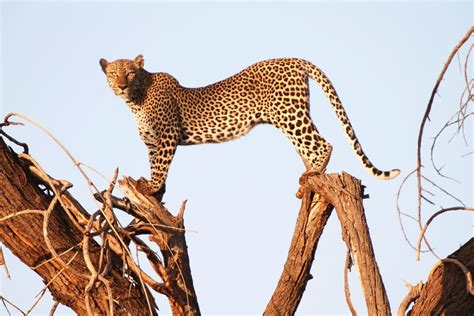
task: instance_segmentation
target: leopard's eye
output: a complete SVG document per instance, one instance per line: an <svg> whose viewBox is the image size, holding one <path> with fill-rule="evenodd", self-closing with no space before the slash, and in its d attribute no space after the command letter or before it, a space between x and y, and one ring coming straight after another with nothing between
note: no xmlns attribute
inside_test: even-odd
<svg viewBox="0 0 474 316"><path fill-rule="evenodd" d="M126 76L127 76L127 79L132 79L135 75L135 71L130 71L132 72L128 72Z"/></svg>

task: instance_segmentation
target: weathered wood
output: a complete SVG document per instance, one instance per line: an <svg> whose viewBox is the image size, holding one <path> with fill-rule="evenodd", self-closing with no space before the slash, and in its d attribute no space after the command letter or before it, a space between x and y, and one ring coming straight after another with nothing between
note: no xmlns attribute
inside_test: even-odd
<svg viewBox="0 0 474 316"><path fill-rule="evenodd" d="M54 205L47 222L48 239L62 260L55 259L44 239L44 216L55 197L44 189L50 185L31 173L31 165L8 148L0 137L0 228L0 240L16 256L43 278L55 300L71 308L79 315L87 314L85 290L90 282L90 271L82 255L86 226L91 215L66 191L62 195L63 203ZM174 315L200 315L199 308L192 280L183 219L184 205L175 217L157 199L140 195L135 189L134 181L127 178L121 185L133 203L129 204L122 200L110 196L109 206L124 210L137 219L119 232L124 236L120 242L115 235L108 236L111 251L110 266L105 281L112 291L114 314L156 314L156 307L149 291L143 288L137 275L140 271L129 258L125 258L121 243L135 242L145 253L155 271L162 280L162 284L153 280L146 275L142 275L147 285L168 297ZM310 271L320 236L334 207L341 223L343 238L350 250L359 273L369 315L390 315L390 309L382 280L376 262L362 203L363 190L359 180L344 173L306 177L303 185L307 190L303 198L287 260L277 286L265 311L265 315L290 315L295 313L308 281L311 277ZM443 314L466 315L474 312L474 298L467 292L465 274L453 263L444 263L434 269L411 310L411 315ZM105 286L97 281L88 294L90 307L94 314L110 314L110 297ZM474 269L474 238L449 257L459 261L472 273ZM88 242L88 249L92 266L99 266L100 246L91 237ZM138 236L145 233L161 249L162 259L158 257ZM8 219L3 218L26 210L34 210L28 214L20 214ZM124 262L129 277L123 277ZM96 195L101 202L105 196ZM68 262L67 268L60 262ZM58 186L66 183L57 181Z"/></svg>
<svg viewBox="0 0 474 316"><path fill-rule="evenodd" d="M37 186L41 184L48 186L40 181L29 172L27 162L11 151L0 136L0 218L26 210L39 210L38 214L23 214L0 222L0 240L16 256L42 278L45 284L49 283L48 288L55 300L69 307L81 316L87 314L84 291L89 281L89 271L83 258L80 246L84 235L81 225L72 221L60 205L56 204L50 215L47 227L48 235L52 245L58 254L71 250L60 256L63 262L71 261L68 268L64 268L57 259L51 259L52 255L45 241L43 233L43 212L48 209L53 198ZM122 260L112 253L110 270L106 277L111 290L114 301L114 314L126 314L133 310L135 314L143 315L149 314L149 309L144 298L144 292L138 283L122 275ZM109 313L109 298L105 286L101 286L99 282L88 295L91 308L94 313L103 314ZM70 211L75 214L83 214L85 218L88 214L77 201L66 192L63 196ZM100 246L91 238L88 243L91 262L95 267L99 266ZM149 297L152 305L152 314L156 314L153 298ZM72 259L77 250L79 254Z"/></svg>
<svg viewBox="0 0 474 316"><path fill-rule="evenodd" d="M307 282L311 279L310 271L319 239L321 235L333 208L326 200L308 190L303 197L287 259L283 270L276 288L265 310L264 315L290 315L294 314L299 304L305 290Z"/></svg>
<svg viewBox="0 0 474 316"><path fill-rule="evenodd" d="M422 288L420 295L411 309L410 316L435 315L474 315L474 296L468 292L466 277L462 270L455 264L447 262L437 265L431 273L426 283ZM471 238L467 243L448 257L449 258L455 259L461 263L470 271L471 275L474 273L474 238Z"/></svg>
<svg viewBox="0 0 474 316"><path fill-rule="evenodd" d="M365 298L367 309L369 315L390 315L390 306L383 282L376 261L362 202L363 198L363 189L359 180L344 172L341 174L314 175L302 178L302 184L307 188L319 194L334 207L341 225L342 236L351 252L354 263L359 272L361 285Z"/></svg>
<svg viewBox="0 0 474 316"><path fill-rule="evenodd" d="M149 234L149 239L158 245L164 261L159 263L149 257L152 266L158 265L162 267L158 273L163 281L165 291L159 291L168 297L173 315L200 315L200 311L194 286L190 267L190 263L185 236L184 216L185 202L182 204L181 208L176 216L172 215L159 200L152 196L146 196L141 194L136 188L136 181L126 176L119 184L126 197L133 202L129 207L134 213L145 219L137 222L141 233L145 233ZM125 209L115 198L115 207Z"/></svg>

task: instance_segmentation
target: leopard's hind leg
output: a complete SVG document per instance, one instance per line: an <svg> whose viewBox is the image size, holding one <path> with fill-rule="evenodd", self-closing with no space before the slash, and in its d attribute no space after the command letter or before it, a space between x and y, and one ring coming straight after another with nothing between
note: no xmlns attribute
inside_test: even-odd
<svg viewBox="0 0 474 316"><path fill-rule="evenodd" d="M332 145L325 140L319 133L316 127L311 119L305 99L300 99L301 104L294 112L290 109L287 113L275 116L272 123L284 133L290 140L295 147L302 159L307 170L303 176L313 173L321 174L324 173L332 152ZM288 102L287 106L295 107L295 101ZM301 187L296 195L300 198L302 195L302 188Z"/></svg>
<svg viewBox="0 0 474 316"><path fill-rule="evenodd" d="M312 174L317 174L319 175L325 173L332 151L332 145L321 136L312 122L307 128L308 132L304 135L292 135L288 136L298 151L306 167L306 172L300 177L300 183L304 183L307 177ZM301 185L296 194L297 198L301 199L304 193L304 189Z"/></svg>

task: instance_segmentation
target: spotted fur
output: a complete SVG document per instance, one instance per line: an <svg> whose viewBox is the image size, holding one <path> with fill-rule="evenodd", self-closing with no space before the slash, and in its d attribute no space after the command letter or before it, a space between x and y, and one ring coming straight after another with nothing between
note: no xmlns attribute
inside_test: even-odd
<svg viewBox="0 0 474 316"><path fill-rule="evenodd" d="M257 124L268 123L280 129L291 141L303 160L307 169L320 173L324 172L331 154L332 146L321 137L310 116L309 99L309 78L313 79L323 90L333 107L339 120L343 127L356 154L369 172L380 179L391 179L399 174L399 170L381 171L375 167L364 153L338 96L328 77L318 68L308 61L292 58L275 59L259 62L224 80L202 88L186 88L181 86L175 78L166 73L150 73L145 70L143 57L139 55L133 60L121 59L111 62L101 59L100 64L113 91L125 100L135 116L141 138L148 148L151 167L151 181L141 180L139 184L141 192L149 194L158 191L165 182L170 164L178 145L185 145L226 142L244 135Z"/></svg>

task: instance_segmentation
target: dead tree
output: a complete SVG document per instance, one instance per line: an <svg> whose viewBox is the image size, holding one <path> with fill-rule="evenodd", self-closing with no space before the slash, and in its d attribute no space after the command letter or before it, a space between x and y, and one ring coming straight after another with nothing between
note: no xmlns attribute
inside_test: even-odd
<svg viewBox="0 0 474 316"><path fill-rule="evenodd" d="M342 236L347 248L346 269L350 269L351 263L354 263L359 272L361 284L365 297L367 309L370 315L390 315L390 306L383 282L376 261L362 203L364 197L363 188L360 181L346 173L304 177L300 181L306 190L298 217L292 241L286 262L278 284L268 305L265 312L266 315L289 315L294 314L302 297L307 281L312 278L309 272L313 261L318 241L334 207L341 225ZM347 277L345 279L346 299L351 312L355 314L348 291Z"/></svg>
<svg viewBox="0 0 474 316"><path fill-rule="evenodd" d="M183 220L184 203L177 216L173 216L154 197L146 197L137 192L133 180L126 178L118 183L129 200L118 199L111 194L115 179L107 190L94 195L101 203L101 209L91 215L68 193L69 183L51 179L28 154L16 154L1 140L0 145L0 183L3 190L0 202L0 240L17 256L42 277L55 300L70 307L79 314L110 313L120 314L131 310L146 314L155 314L156 310L149 288L168 297L174 315L196 315L200 313L192 281ZM306 189L285 268L264 314L294 314L301 299L307 282L311 277L309 273L319 238L334 207L341 223L343 238L356 266L359 270L369 312L380 315L390 315L388 300L376 262L362 205L363 191L360 181L344 173L310 177L303 182ZM135 244L139 250L145 253L161 282L157 281L139 267L130 253L130 243ZM122 228L112 209L124 210L135 219L130 224ZM148 235L150 240L156 243L162 254L161 260L148 244L139 239L139 235ZM102 237L102 245L93 240L94 236ZM134 290L128 294L129 287Z"/></svg>
<svg viewBox="0 0 474 316"><path fill-rule="evenodd" d="M125 314L131 311L135 314L146 315L156 315L156 306L149 288L168 297L173 313L177 315L200 315L192 280L185 238L185 229L183 219L184 205L175 217L153 198L135 197L136 191L128 185L132 180L126 179L120 184L130 197L139 200L134 203L115 198L111 194L113 182L107 191L95 195L102 203L99 210L90 214L67 191L71 184L62 180L56 180L47 175L33 159L25 153L18 155L11 150L0 136L0 240L16 256L40 276L56 301L69 307L80 315L107 314ZM143 271L130 252L130 243L135 243L137 249L145 254L161 282ZM111 208L123 210L136 218L128 225L122 228ZM161 249L162 259L139 236L146 235ZM101 237L101 245L95 241L94 237Z"/></svg>
<svg viewBox="0 0 474 316"><path fill-rule="evenodd" d="M406 299L401 305L398 313L403 316L408 306L413 301L417 300L410 312L410 316L421 315L471 315L474 310L474 289L472 279L472 274L474 270L474 238L471 238L466 244L445 259L439 261L432 269L426 283L412 288Z"/></svg>

